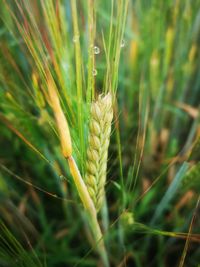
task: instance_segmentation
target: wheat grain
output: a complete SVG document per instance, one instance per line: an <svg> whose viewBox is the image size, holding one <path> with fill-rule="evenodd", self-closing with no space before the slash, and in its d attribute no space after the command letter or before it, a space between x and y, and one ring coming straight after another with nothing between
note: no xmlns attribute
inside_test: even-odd
<svg viewBox="0 0 200 267"><path fill-rule="evenodd" d="M113 116L112 101L112 97L109 92L106 96L100 95L95 103L94 101L91 106L91 114L89 128L89 133L87 154L86 169L85 179L88 190L98 212L102 205L104 197L104 190L106 179L107 162L109 141L110 141L111 125L112 120Z"/></svg>

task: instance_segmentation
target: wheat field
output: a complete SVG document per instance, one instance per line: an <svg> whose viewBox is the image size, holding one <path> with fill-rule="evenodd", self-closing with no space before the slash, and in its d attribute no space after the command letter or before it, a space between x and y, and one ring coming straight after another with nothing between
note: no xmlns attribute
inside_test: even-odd
<svg viewBox="0 0 200 267"><path fill-rule="evenodd" d="M200 0L0 0L0 267L128 267L200 267L200 207L200 65Z"/></svg>

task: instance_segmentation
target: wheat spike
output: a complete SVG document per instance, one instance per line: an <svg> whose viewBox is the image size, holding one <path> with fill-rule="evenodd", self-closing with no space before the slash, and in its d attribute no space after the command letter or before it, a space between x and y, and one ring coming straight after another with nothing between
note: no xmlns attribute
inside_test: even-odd
<svg viewBox="0 0 200 267"><path fill-rule="evenodd" d="M60 139L61 146L63 155L67 158L71 156L72 154L72 146L68 123L66 119L60 103L60 102L56 89L54 82L50 76L48 76L48 80L47 80L49 96L50 103L52 107L56 121L57 126Z"/></svg>
<svg viewBox="0 0 200 267"><path fill-rule="evenodd" d="M104 197L104 190L106 179L107 162L109 141L110 141L111 124L113 117L112 101L112 97L109 92L106 96L100 95L95 103L94 101L91 106L91 115L89 127L89 133L87 154L86 169L85 181L90 195L96 207L97 211L99 211L102 205Z"/></svg>

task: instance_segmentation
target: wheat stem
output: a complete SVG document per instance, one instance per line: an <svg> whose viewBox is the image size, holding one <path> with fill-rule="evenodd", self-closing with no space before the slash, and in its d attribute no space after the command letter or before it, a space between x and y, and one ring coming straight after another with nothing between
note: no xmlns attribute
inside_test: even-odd
<svg viewBox="0 0 200 267"><path fill-rule="evenodd" d="M109 266L108 258L107 255L104 244L102 233L97 219L97 215L95 207L93 202L89 194L86 186L82 178L75 161L72 156L71 156L67 158L69 165L71 174L72 174L76 187L82 202L89 216L89 220L95 241L97 244L97 248L99 252L105 267Z"/></svg>

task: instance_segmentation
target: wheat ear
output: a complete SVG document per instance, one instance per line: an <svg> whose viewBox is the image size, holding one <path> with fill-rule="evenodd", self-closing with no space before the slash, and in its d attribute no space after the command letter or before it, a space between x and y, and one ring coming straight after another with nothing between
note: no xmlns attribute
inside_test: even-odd
<svg viewBox="0 0 200 267"><path fill-rule="evenodd" d="M70 134L68 124L60 104L60 101L57 92L54 82L51 78L48 78L47 82L48 86L49 100L53 110L57 126L60 139L61 147L63 155L67 158L67 157L71 156L72 152L72 147Z"/></svg>
<svg viewBox="0 0 200 267"><path fill-rule="evenodd" d="M97 212L101 209L104 198L104 190L106 179L107 162L108 154L108 148L110 140L111 127L111 123L113 118L112 99L111 93L109 93L104 96L100 95L97 100L91 104L91 111L89 129L88 146L87 153L86 170L85 179L88 190L91 197L95 205Z"/></svg>
<svg viewBox="0 0 200 267"><path fill-rule="evenodd" d="M106 251L102 234L97 218L97 213L94 204L83 179L82 178L76 163L72 155L72 146L70 133L67 121L61 107L56 88L54 83L52 79L48 79L47 82L48 86L49 100L53 110L56 122L58 129L62 151L63 154L68 161L69 166L70 170L72 176L78 192L81 200L90 218L90 223L94 238L97 245L97 250L98 250L103 263L105 267L109 267L109 263Z"/></svg>

